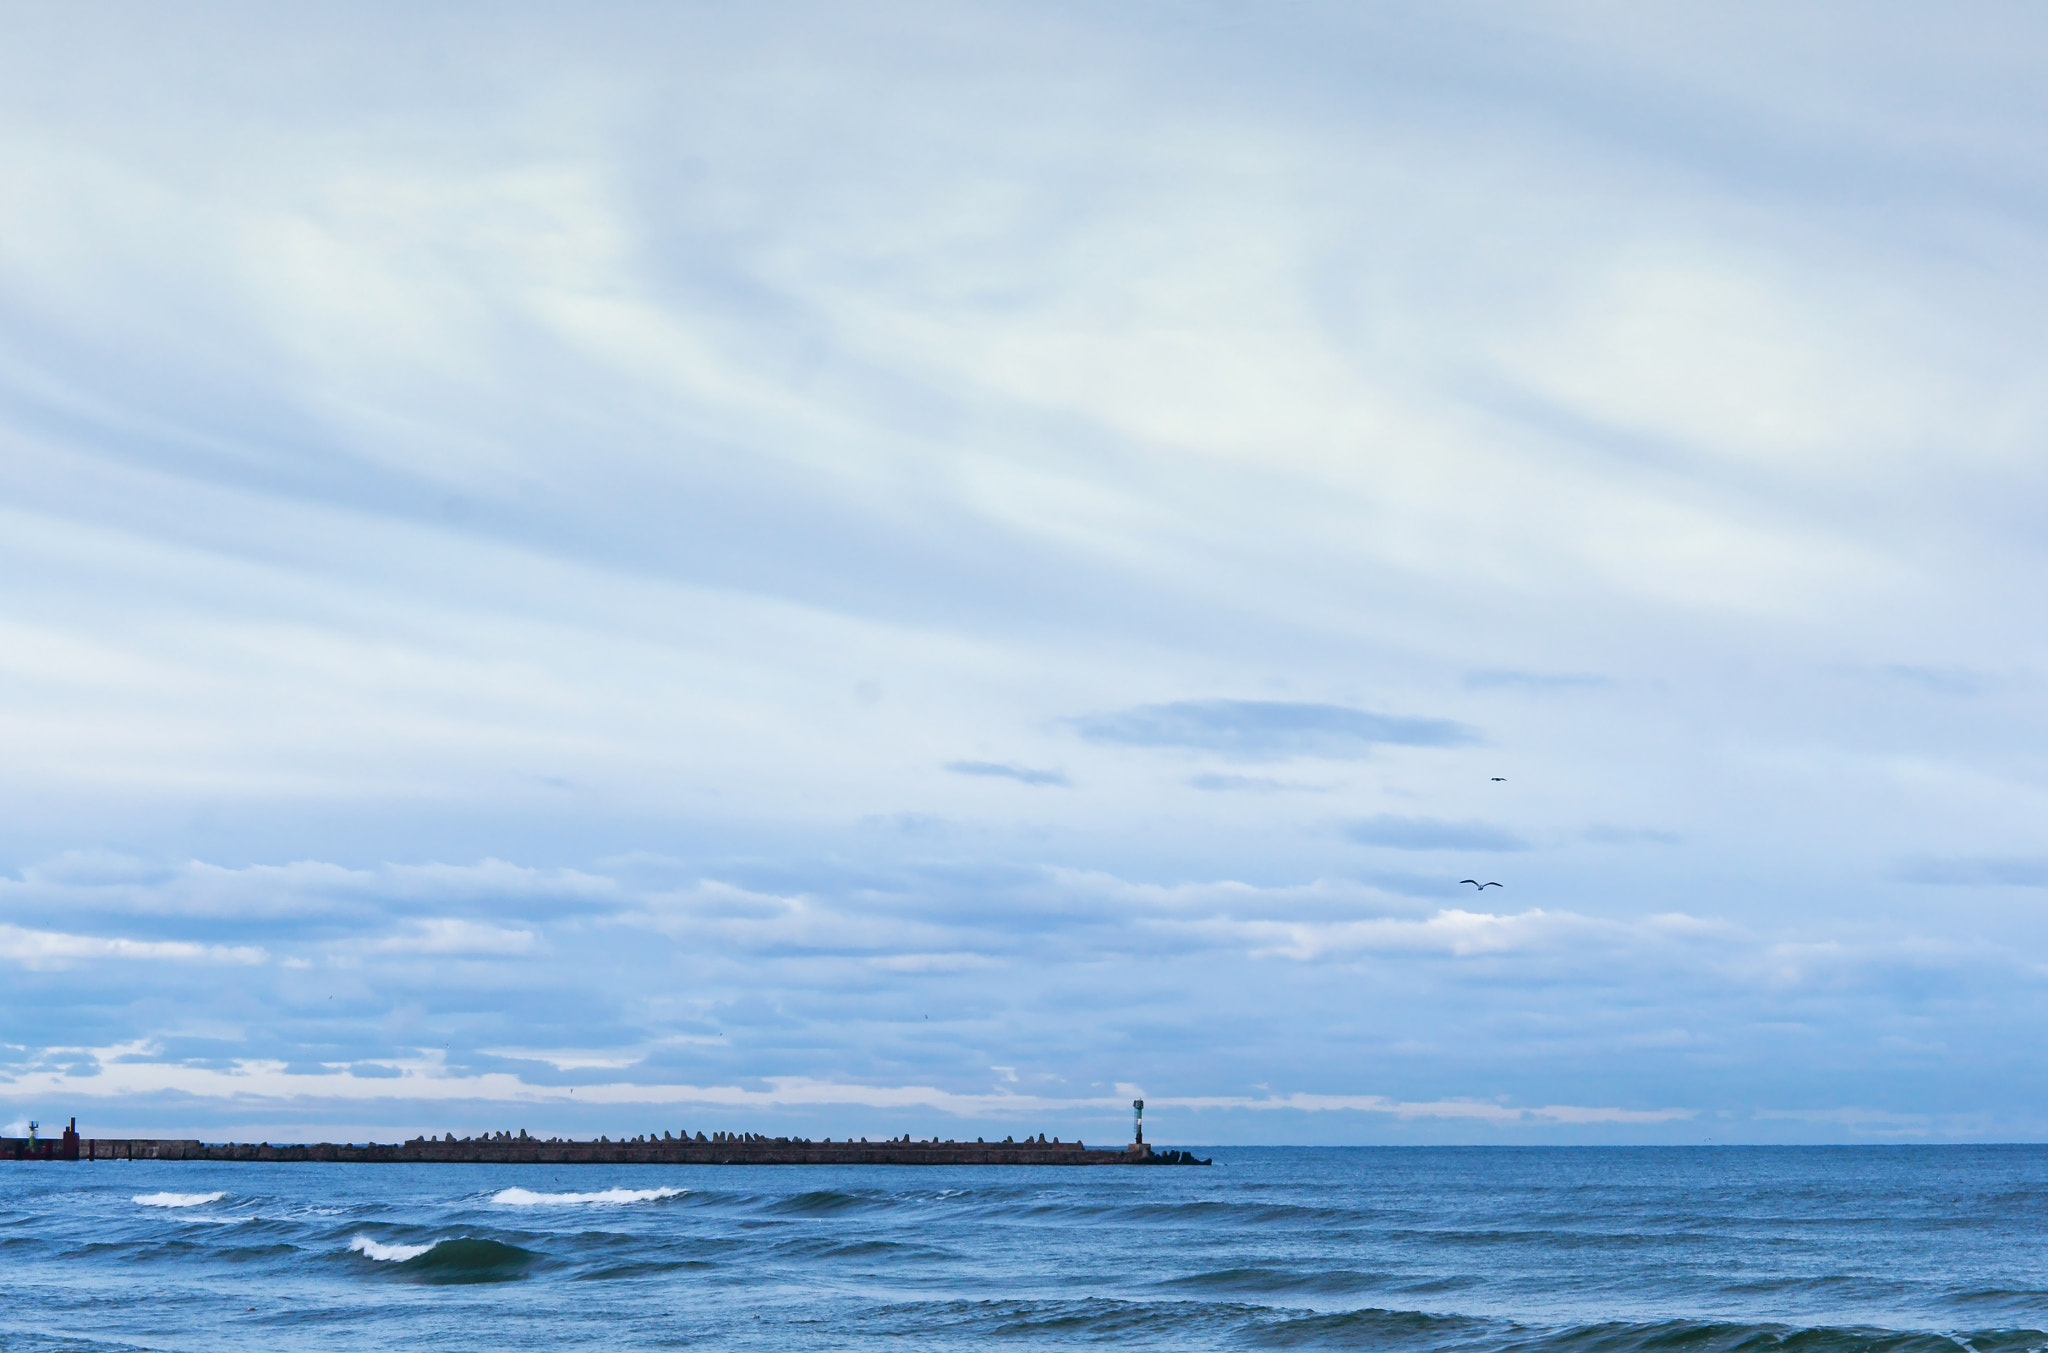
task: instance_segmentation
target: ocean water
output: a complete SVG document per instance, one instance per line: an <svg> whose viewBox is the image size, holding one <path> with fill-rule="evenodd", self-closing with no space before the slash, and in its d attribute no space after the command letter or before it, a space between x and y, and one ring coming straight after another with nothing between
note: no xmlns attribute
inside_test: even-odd
<svg viewBox="0 0 2048 1353"><path fill-rule="evenodd" d="M0 1348L46 1353L104 1350L793 1349L947 1349L988 1345L1517 1351L1521 1353L2018 1352L2048 1345L2048 1148L1318 1149L1216 1147L1211 1169L404 1166L129 1163L0 1166Z"/></svg>

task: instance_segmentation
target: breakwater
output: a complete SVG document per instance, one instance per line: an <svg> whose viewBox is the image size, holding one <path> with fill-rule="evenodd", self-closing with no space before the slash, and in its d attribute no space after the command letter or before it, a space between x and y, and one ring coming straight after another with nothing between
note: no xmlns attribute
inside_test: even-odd
<svg viewBox="0 0 2048 1353"><path fill-rule="evenodd" d="M648 1134L629 1138L585 1140L532 1137L521 1131L460 1138L447 1134L393 1143L213 1143L182 1139L86 1139L76 1134L75 1124L58 1140L30 1144L24 1139L0 1139L0 1160L126 1160L264 1162L568 1164L1012 1165L1023 1166L1209 1165L1181 1151L1155 1152L1145 1144L1105 1149L1040 1137L996 1142L910 1139L837 1141L747 1134Z"/></svg>

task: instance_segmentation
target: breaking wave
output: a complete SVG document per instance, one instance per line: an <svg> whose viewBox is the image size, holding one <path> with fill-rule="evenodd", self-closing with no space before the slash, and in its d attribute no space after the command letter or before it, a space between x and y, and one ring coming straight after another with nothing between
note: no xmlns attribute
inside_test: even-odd
<svg viewBox="0 0 2048 1353"><path fill-rule="evenodd" d="M439 1240L425 1245L386 1244L359 1234L350 1243L349 1249L377 1262L393 1264L393 1274L411 1281L429 1284L470 1284L512 1281L524 1276L526 1269L541 1257L533 1252L495 1240L466 1237Z"/></svg>
<svg viewBox="0 0 2048 1353"><path fill-rule="evenodd" d="M351 1251L359 1253L372 1260L382 1262L404 1262L419 1257L434 1248L434 1244L412 1246L384 1244L365 1236L358 1235L352 1239L349 1247Z"/></svg>
<svg viewBox="0 0 2048 1353"><path fill-rule="evenodd" d="M215 1191L203 1194L163 1192L134 1196L133 1202L143 1206L169 1208L181 1208L198 1206L222 1200L226 1195L225 1191Z"/></svg>
<svg viewBox="0 0 2048 1353"><path fill-rule="evenodd" d="M684 1195L690 1190L670 1187L647 1189L615 1188L592 1192L537 1192L518 1187L502 1189L491 1198L493 1203L510 1206L545 1206L591 1204L600 1205L615 1205L659 1201Z"/></svg>

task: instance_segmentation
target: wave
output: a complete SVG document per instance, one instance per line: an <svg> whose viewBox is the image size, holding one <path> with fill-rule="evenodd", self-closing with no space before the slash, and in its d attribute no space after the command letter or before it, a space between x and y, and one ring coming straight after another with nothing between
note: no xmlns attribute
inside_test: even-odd
<svg viewBox="0 0 2048 1353"><path fill-rule="evenodd" d="M720 1266L713 1262L701 1260L649 1260L632 1263L618 1264L577 1274L571 1281L612 1281L658 1277L683 1272L716 1270Z"/></svg>
<svg viewBox="0 0 2048 1353"><path fill-rule="evenodd" d="M428 1253L438 1242L415 1246L401 1245L387 1245L365 1236L358 1235L351 1240L349 1249L374 1261L385 1262L404 1262Z"/></svg>
<svg viewBox="0 0 2048 1353"><path fill-rule="evenodd" d="M349 1249L377 1262L393 1264L392 1273L410 1281L435 1285L492 1283L516 1280L541 1257L530 1251L498 1241L468 1237L445 1239L422 1245L385 1244L359 1234L350 1243Z"/></svg>
<svg viewBox="0 0 2048 1353"><path fill-rule="evenodd" d="M1242 1267L1187 1275L1162 1280L1158 1285L1167 1288L1189 1288L1229 1292L1278 1293L1297 1291L1316 1293L1340 1293L1390 1287L1390 1275L1349 1270L1305 1271L1263 1267Z"/></svg>
<svg viewBox="0 0 2048 1353"><path fill-rule="evenodd" d="M1967 1290L1950 1294L1946 1300L1956 1305L1989 1305L2035 1309L2048 1304L2048 1292L2037 1288L1995 1288Z"/></svg>
<svg viewBox="0 0 2048 1353"><path fill-rule="evenodd" d="M588 1204L613 1205L658 1201L685 1195L690 1190L668 1187L649 1189L633 1189L615 1188L592 1192L536 1192L517 1187L502 1189L492 1197L492 1202L509 1206L544 1206Z"/></svg>
<svg viewBox="0 0 2048 1353"><path fill-rule="evenodd" d="M1384 1349L1410 1345L1429 1350L1472 1346L1505 1347L1523 1353L1533 1349L1618 1352L1612 1344L1579 1344L1576 1329L1550 1336L1475 1317L1375 1308L1367 1308L1345 1312L1278 1316L1265 1309L1243 1323L1242 1336L1249 1344L1273 1347L1330 1344L1353 1346L1361 1343Z"/></svg>
<svg viewBox="0 0 2048 1353"><path fill-rule="evenodd" d="M827 1236L806 1236L775 1245L775 1252L792 1258L834 1260L864 1259L909 1261L923 1263L956 1258L953 1252L924 1243L873 1238L850 1239Z"/></svg>
<svg viewBox="0 0 2048 1353"><path fill-rule="evenodd" d="M1814 1326L1675 1320L1655 1323L1613 1323L1575 1327L1530 1339L1520 1348L1557 1350L1561 1353L1764 1353L1949 1353L1974 1349L1976 1353L2039 1348L2045 1336L2041 1331L2008 1329L1963 1333L1888 1330L1868 1327Z"/></svg>
<svg viewBox="0 0 2048 1353"><path fill-rule="evenodd" d="M1153 1345L1180 1346L1211 1345L1234 1336L1267 1313L1267 1308L1249 1304L1193 1300L1137 1301L1094 1297L1062 1300L1011 1299L957 1300L935 1303L900 1303L879 1309L878 1332L900 1336L927 1336L940 1331L961 1343L998 1339L1042 1343L1148 1342Z"/></svg>
<svg viewBox="0 0 2048 1353"><path fill-rule="evenodd" d="M1245 1342L1268 1347L1354 1346L1362 1342L1386 1349L1411 1344L1421 1350L1503 1350L1507 1353L2038 1353L2048 1335L2033 1329L2005 1329L1963 1333L1709 1321L1615 1322L1547 1329L1464 1317L1430 1315L1418 1312L1366 1309L1353 1311L1273 1318L1269 1312L1245 1323L1240 1332Z"/></svg>
<svg viewBox="0 0 2048 1353"><path fill-rule="evenodd" d="M162 1192L135 1196L132 1201L143 1206L170 1208L181 1208L198 1206L220 1201L227 1196L224 1190L201 1194Z"/></svg>
<svg viewBox="0 0 2048 1353"><path fill-rule="evenodd" d="M1168 1202L1133 1202L1123 1199L1060 1199L1032 1203L1019 1209L1023 1215L1054 1217L1106 1217L1167 1224L1194 1222L1246 1226L1284 1224L1326 1227L1382 1223L1384 1219L1374 1212L1355 1208L1210 1199Z"/></svg>
<svg viewBox="0 0 2048 1353"><path fill-rule="evenodd" d="M880 1328L897 1335L925 1335L937 1330L971 1342L993 1337L1045 1342L1129 1341L1287 1349L1370 1348L1386 1353L2044 1353L2048 1335L2034 1328L1943 1332L1854 1327L1684 1320L1545 1326L1495 1318L1376 1308L1317 1313L1231 1300L1138 1301L1097 1297L1065 1300L1023 1299L896 1304L878 1310ZM1235 1270L1206 1276L1258 1291L1271 1271Z"/></svg>
<svg viewBox="0 0 2048 1353"><path fill-rule="evenodd" d="M113 1342L61 1334L47 1335L9 1329L8 1353L152 1353L142 1346L124 1342Z"/></svg>
<svg viewBox="0 0 2048 1353"><path fill-rule="evenodd" d="M768 1212L797 1215L823 1215L857 1209L892 1206L899 1201L894 1198L829 1190L816 1190L773 1200L763 1210Z"/></svg>

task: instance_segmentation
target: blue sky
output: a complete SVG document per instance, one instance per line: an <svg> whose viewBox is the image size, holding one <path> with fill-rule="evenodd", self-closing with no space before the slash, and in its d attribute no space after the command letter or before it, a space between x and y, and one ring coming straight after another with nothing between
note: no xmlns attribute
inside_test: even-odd
<svg viewBox="0 0 2048 1353"><path fill-rule="evenodd" d="M1137 1093L1160 1140L1199 1142L1910 1140L2048 1138L2043 550L2048 167L2039 13L2027 7L1530 5L747 6L15 7L0 73L0 1113L118 1132L276 1139L493 1128L1122 1137Z"/></svg>

